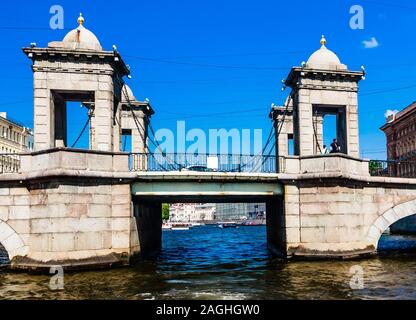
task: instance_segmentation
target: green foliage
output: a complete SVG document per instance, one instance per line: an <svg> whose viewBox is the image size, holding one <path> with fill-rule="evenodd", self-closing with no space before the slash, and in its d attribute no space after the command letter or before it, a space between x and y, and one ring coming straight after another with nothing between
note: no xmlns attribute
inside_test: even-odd
<svg viewBox="0 0 416 320"><path fill-rule="evenodd" d="M169 214L169 204L162 204L162 220L167 221L165 220L169 220L170 215Z"/></svg>
<svg viewBox="0 0 416 320"><path fill-rule="evenodd" d="M383 162L381 161L370 161L369 164L369 169L371 174L374 175L380 175L384 170Z"/></svg>

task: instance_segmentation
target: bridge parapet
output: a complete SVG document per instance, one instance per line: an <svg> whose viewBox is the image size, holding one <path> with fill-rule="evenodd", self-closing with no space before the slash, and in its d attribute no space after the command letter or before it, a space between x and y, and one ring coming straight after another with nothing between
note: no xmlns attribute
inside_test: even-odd
<svg viewBox="0 0 416 320"><path fill-rule="evenodd" d="M369 176L369 161L356 158L342 154L332 154L334 155L298 157L286 157L285 160L279 169L279 173L292 174L302 174L337 173L344 175L348 175Z"/></svg>
<svg viewBox="0 0 416 320"><path fill-rule="evenodd" d="M62 148L58 148L21 155L21 163L20 172L30 172L59 169L68 170L94 171L109 172L125 172L129 171L128 160L128 154L124 153L116 153L99 151Z"/></svg>

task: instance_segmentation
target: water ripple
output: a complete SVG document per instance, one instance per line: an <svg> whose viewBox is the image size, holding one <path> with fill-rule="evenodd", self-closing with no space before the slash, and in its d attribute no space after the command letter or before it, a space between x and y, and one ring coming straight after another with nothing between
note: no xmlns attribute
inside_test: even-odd
<svg viewBox="0 0 416 320"><path fill-rule="evenodd" d="M12 273L0 268L0 298L5 299L153 299L324 299L416 299L416 253L382 254L378 257L366 260L350 261L286 261L273 258L266 249L266 227L250 227L235 229L223 229L210 226L196 228L183 232L168 231L163 233L163 252L157 260L141 263L131 267L97 272L87 272L71 273L65 275L65 290L56 292L49 289L49 275L29 275L18 273ZM381 250L411 248L416 246L416 238L394 236L383 238L380 244ZM351 277L349 271L353 265L360 265L364 271L364 290L352 290L349 285ZM0 256L0 261L6 261L7 256Z"/></svg>

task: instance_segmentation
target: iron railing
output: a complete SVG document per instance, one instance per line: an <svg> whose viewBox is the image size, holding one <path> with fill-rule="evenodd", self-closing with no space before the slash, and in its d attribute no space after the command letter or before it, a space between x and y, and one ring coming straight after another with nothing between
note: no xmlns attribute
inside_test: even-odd
<svg viewBox="0 0 416 320"><path fill-rule="evenodd" d="M161 171L185 171L208 172L242 172L265 173L276 173L276 156L242 155L230 155L186 154L180 153L170 154L154 153L156 154L136 153L130 155L130 169L137 172L142 171L158 172Z"/></svg>
<svg viewBox="0 0 416 320"><path fill-rule="evenodd" d="M20 155L18 154L0 154L0 174L7 173L15 173L19 172L20 168Z"/></svg>
<svg viewBox="0 0 416 320"><path fill-rule="evenodd" d="M370 172L371 176L392 177L412 178L416 178L416 162L404 161L396 161L390 160L392 161L371 160L369 164Z"/></svg>

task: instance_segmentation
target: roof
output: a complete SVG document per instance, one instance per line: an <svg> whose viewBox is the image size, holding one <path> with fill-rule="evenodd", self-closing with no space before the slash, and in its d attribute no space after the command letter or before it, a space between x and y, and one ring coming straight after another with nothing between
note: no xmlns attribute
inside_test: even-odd
<svg viewBox="0 0 416 320"><path fill-rule="evenodd" d="M388 122L379 129L383 130L383 131L392 125L404 119L413 114L416 110L416 101L415 101L399 112L394 115L392 120Z"/></svg>

